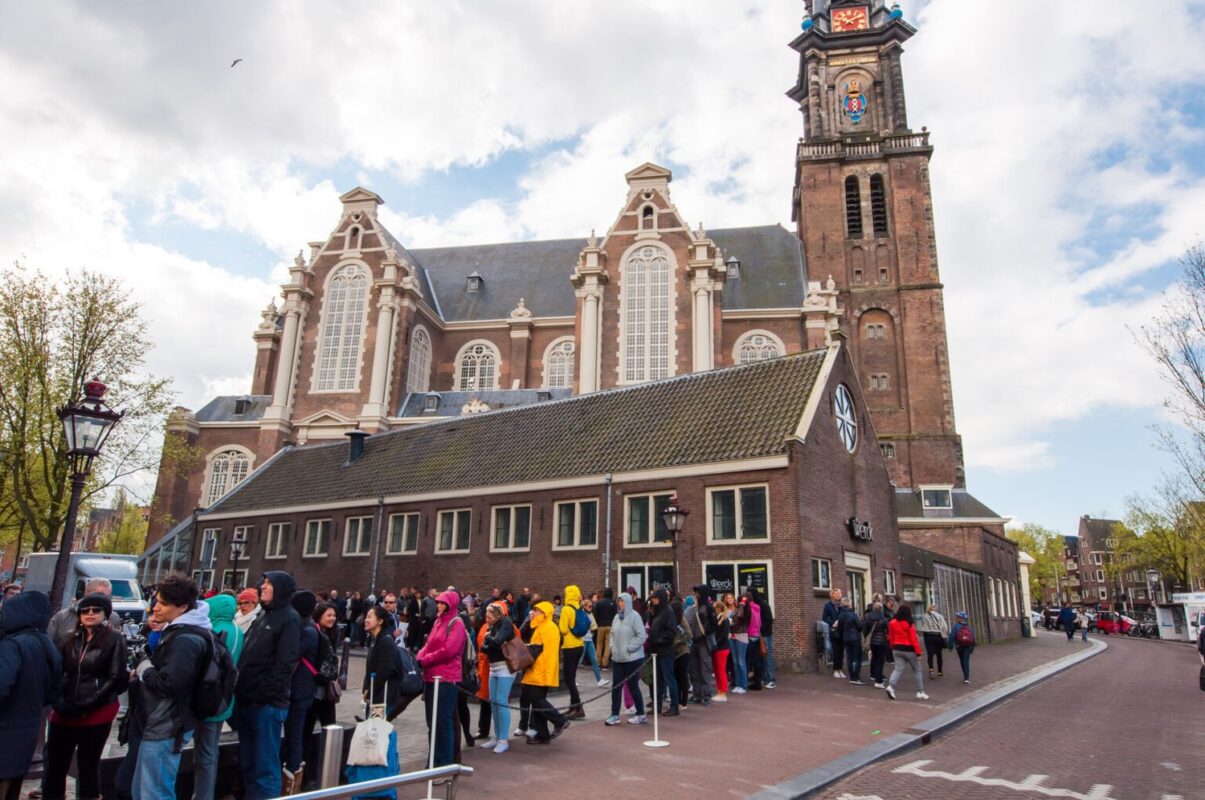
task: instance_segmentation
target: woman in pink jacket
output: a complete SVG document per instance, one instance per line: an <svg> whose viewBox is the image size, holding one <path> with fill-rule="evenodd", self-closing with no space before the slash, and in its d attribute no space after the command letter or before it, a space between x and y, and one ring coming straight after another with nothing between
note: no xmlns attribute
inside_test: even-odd
<svg viewBox="0 0 1205 800"><path fill-rule="evenodd" d="M423 669L425 710L431 745L434 751L434 767L455 763L454 749L457 737L454 725L457 685L463 679L462 662L467 636L465 625L456 612L459 606L459 595L450 589L437 597L437 615L426 644L416 656ZM433 715L436 722L434 737L430 737ZM440 683L436 694L434 682L438 676Z"/></svg>

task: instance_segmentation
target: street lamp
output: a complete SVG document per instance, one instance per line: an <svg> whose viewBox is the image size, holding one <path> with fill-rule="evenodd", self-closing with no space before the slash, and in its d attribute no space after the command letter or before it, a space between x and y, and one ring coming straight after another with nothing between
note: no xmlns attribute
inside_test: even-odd
<svg viewBox="0 0 1205 800"><path fill-rule="evenodd" d="M231 540L231 559L233 563L229 589L236 591L240 591L238 584L239 563L245 554L246 539L244 530L236 529Z"/></svg>
<svg viewBox="0 0 1205 800"><path fill-rule="evenodd" d="M686 516L690 513L681 508L676 494L671 496L667 504L661 511L662 518L670 540L673 560L673 590L680 593L678 578L678 562L676 553L678 536L684 527Z"/></svg>
<svg viewBox="0 0 1205 800"><path fill-rule="evenodd" d="M1148 569L1146 573L1148 586L1150 593L1150 597L1152 610L1157 609L1157 593L1159 573L1156 569Z"/></svg>
<svg viewBox="0 0 1205 800"><path fill-rule="evenodd" d="M50 598L52 608L60 608L63 599L82 490L92 467L93 461L103 447L113 427L122 417L124 413L112 410L101 399L108 388L95 377L84 386L85 398L78 403L61 407L57 413L64 427L67 453L71 460L71 498L57 558Z"/></svg>

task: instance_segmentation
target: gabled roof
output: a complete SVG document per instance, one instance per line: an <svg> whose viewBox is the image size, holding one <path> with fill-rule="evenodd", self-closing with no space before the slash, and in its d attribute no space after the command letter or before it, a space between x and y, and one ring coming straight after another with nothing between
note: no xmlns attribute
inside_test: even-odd
<svg viewBox="0 0 1205 800"><path fill-rule="evenodd" d="M794 435L807 406L830 351L826 349L537 404L417 425L367 438L362 457L348 465L346 443L285 449L210 509L209 513L255 512L277 508L357 501L539 481L553 481L620 473L718 463L785 455L787 439Z"/></svg>

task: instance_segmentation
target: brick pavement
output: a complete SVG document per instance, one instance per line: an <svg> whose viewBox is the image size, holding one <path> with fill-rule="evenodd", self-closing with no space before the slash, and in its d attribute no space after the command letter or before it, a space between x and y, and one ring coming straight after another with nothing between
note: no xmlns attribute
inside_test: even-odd
<svg viewBox="0 0 1205 800"><path fill-rule="evenodd" d="M928 746L872 766L829 788L819 796L825 800L848 800L855 798L890 800L965 798L972 800L1017 800L1052 796L1083 800L1125 800L1205 797L1205 727L1197 679L1198 662L1194 648L1172 642L1143 642L1122 637L1108 637L1108 651L1015 697Z"/></svg>
<svg viewBox="0 0 1205 800"><path fill-rule="evenodd" d="M961 684L956 658L947 663L947 678L925 682L931 700L919 703L912 698L910 677L901 682L900 700L893 702L869 685L858 687L825 675L780 674L779 688L730 698L730 703L703 708L691 706L679 717L662 721L661 735L671 746L656 751L640 744L653 736L652 725L605 727L601 722L609 713L608 697L586 705L587 721L575 722L564 736L549 746L530 746L515 740L509 753L498 755L481 749L465 750L463 762L478 769L462 786L461 798L509 796L544 797L563 796L569 779L575 800L613 799L618 788L626 796L655 789L659 799L710 797L743 797L906 729L957 704L991 684L1062 657L1082 645L1044 632L1036 638L980 647L973 658L971 687ZM426 762L426 728L421 702L416 702L396 721L402 770L422 769ZM362 707L356 690L363 678L363 658L352 658L348 690L339 708L339 719L350 723ZM590 670L581 670L578 684L585 699L599 694ZM557 706L568 705L566 693L551 696ZM109 753L120 754L122 749L114 743ZM478 709L471 704L475 726Z"/></svg>

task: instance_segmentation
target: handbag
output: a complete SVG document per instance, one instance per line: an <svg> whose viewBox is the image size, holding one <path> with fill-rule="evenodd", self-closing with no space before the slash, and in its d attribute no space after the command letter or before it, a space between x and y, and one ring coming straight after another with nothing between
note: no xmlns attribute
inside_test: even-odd
<svg viewBox="0 0 1205 800"><path fill-rule="evenodd" d="M535 662L528 646L517 634L503 644L501 649L508 668L513 674L528 668Z"/></svg>
<svg viewBox="0 0 1205 800"><path fill-rule="evenodd" d="M388 722L378 717L374 717L359 723L355 727L347 759L348 766L386 766L388 762L390 735L394 733L393 726Z"/></svg>

